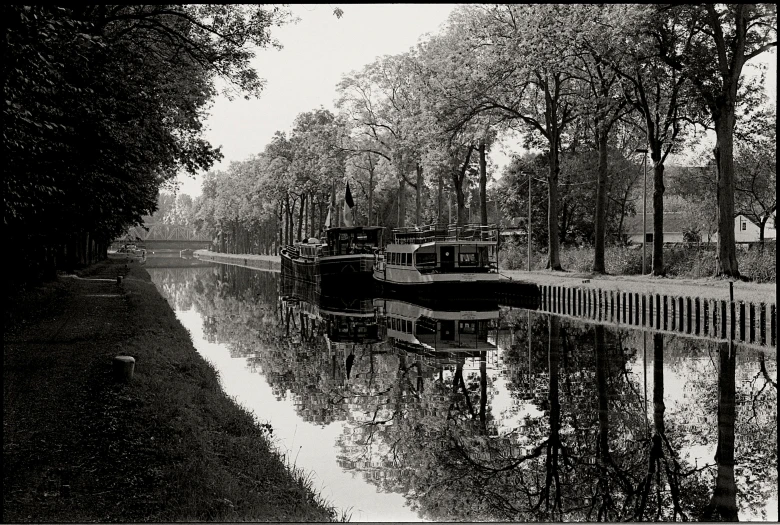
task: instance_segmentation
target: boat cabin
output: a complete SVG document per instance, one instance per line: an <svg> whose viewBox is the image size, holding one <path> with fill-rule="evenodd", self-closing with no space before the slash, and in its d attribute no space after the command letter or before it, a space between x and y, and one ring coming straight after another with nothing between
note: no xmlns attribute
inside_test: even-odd
<svg viewBox="0 0 780 525"><path fill-rule="evenodd" d="M366 254L374 254L376 250L380 248L382 243L382 233L385 227L375 226L358 226L356 227L340 227L330 228L326 230L327 242L327 255L343 255Z"/></svg>
<svg viewBox="0 0 780 525"><path fill-rule="evenodd" d="M384 323L387 337L397 343L424 351L445 351L449 352L472 351L481 351L495 349L495 345L488 341L490 332L497 330L499 315L498 308L480 311L436 311L401 301L377 299L374 304L384 312Z"/></svg>
<svg viewBox="0 0 780 525"><path fill-rule="evenodd" d="M422 273L484 273L497 271L497 230L496 226L467 225L462 227L452 226L443 229L435 226L401 228L393 230L394 242L386 247L384 260L385 264L396 268L411 267Z"/></svg>
<svg viewBox="0 0 780 525"><path fill-rule="evenodd" d="M357 343L364 344L377 343L381 341L378 322L375 315L360 315L356 314L348 315L342 315L326 312L322 312L322 316L326 323L326 333L328 340L334 343Z"/></svg>
<svg viewBox="0 0 780 525"><path fill-rule="evenodd" d="M495 245L487 244L483 245L472 243L464 244L445 242L431 242L419 246L409 245L389 245L385 252L385 265L396 267L413 267L421 273L446 273L450 272L473 273L496 271L497 267L497 249Z"/></svg>

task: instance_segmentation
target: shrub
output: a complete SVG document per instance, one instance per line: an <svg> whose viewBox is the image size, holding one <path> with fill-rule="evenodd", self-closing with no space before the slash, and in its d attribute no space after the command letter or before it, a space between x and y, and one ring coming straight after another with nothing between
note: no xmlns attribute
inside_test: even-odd
<svg viewBox="0 0 780 525"><path fill-rule="evenodd" d="M690 245L673 245L664 247L664 263L666 276L682 278L698 278L714 276L717 268L717 249L716 245L698 244ZM738 249L737 256L740 272L744 276L752 281L766 283L776 282L776 243L768 242L762 247L753 245L749 250ZM606 246L605 259L606 273L613 275L640 275L642 271L642 253L641 246L620 246ZM593 269L594 248L589 246L563 246L560 253L561 263L565 270L580 273L590 273ZM499 256L500 269L523 270L527 268L527 248L525 244L512 241L503 243ZM547 268L547 254L542 250L535 250L532 254L532 270ZM646 255L646 271L650 273L652 266L652 250L649 246Z"/></svg>
<svg viewBox="0 0 780 525"><path fill-rule="evenodd" d="M526 267L526 258L525 256L527 248L525 246L521 246L518 242L509 240L502 243L498 258L499 260L499 268L508 270L525 269Z"/></svg>
<svg viewBox="0 0 780 525"><path fill-rule="evenodd" d="M666 275L672 277L681 277L694 278L709 277L715 275L717 264L717 248L713 245L698 245L694 246L688 245L675 245L664 248L664 264L666 271Z"/></svg>
<svg viewBox="0 0 780 525"><path fill-rule="evenodd" d="M776 242L766 242L763 246L759 245L751 246L747 251L741 251L737 252L738 266L741 274L745 277L755 282L764 283L772 283L776 282Z"/></svg>

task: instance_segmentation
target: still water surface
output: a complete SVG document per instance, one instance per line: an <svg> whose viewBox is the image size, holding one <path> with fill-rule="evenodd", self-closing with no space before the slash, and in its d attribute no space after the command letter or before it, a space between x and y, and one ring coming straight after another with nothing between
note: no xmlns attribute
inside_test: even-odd
<svg viewBox="0 0 780 525"><path fill-rule="evenodd" d="M280 279L280 275L218 264L207 268L149 268L152 279L190 333L197 350L218 369L225 392L272 426L277 445L291 464L310 473L316 490L355 521L533 521L714 520L719 516L747 521L777 521L777 351L605 326L496 304L488 300L460 305L421 305L409 300L354 296L327 299Z"/></svg>

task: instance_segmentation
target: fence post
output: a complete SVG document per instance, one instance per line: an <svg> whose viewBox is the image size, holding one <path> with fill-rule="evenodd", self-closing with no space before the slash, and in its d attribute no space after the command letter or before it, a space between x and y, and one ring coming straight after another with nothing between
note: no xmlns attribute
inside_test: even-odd
<svg viewBox="0 0 780 525"><path fill-rule="evenodd" d="M766 305L762 302L759 306L759 326L760 324L759 335L761 345L766 345Z"/></svg>
<svg viewBox="0 0 780 525"><path fill-rule="evenodd" d="M686 316L685 323L686 333L691 334L692 332L692 301L690 297L686 297L685 303L686 311Z"/></svg>
<svg viewBox="0 0 780 525"><path fill-rule="evenodd" d="M668 330L668 315L669 313L668 298L665 294L663 297L663 315L662 317L663 321L662 326L663 330Z"/></svg>

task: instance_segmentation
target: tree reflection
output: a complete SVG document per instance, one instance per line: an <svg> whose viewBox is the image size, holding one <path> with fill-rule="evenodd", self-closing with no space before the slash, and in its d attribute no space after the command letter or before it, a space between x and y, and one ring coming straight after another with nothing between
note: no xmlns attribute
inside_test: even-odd
<svg viewBox="0 0 780 525"><path fill-rule="evenodd" d="M735 478L735 432L736 410L736 353L733 347L733 342L719 344L718 417L718 442L715 457L717 464L717 471L716 482L712 497L702 513L703 518L708 521L738 521L736 497L737 492Z"/></svg>
<svg viewBox="0 0 780 525"><path fill-rule="evenodd" d="M175 275L153 276L178 306L192 304L202 314L206 337L226 344L232 354L261 372L277 397L292 398L300 418L322 425L343 421L345 431L338 439L340 465L359 474L382 490L402 493L424 519L456 521L637 521L760 518L769 499L777 495L777 413L776 360L755 350L737 346L731 351L699 340L652 333L647 362L642 359L643 333L583 324L554 316L517 310L502 315L501 349L454 353L417 351L382 342L366 343L331 338L335 321L315 309L321 298L303 301L281 294L277 275L225 266L204 271L181 283ZM653 369L646 383L649 399L644 395L640 365ZM493 365L496 353L502 357L499 370ZM345 297L346 306L359 304Z"/></svg>

